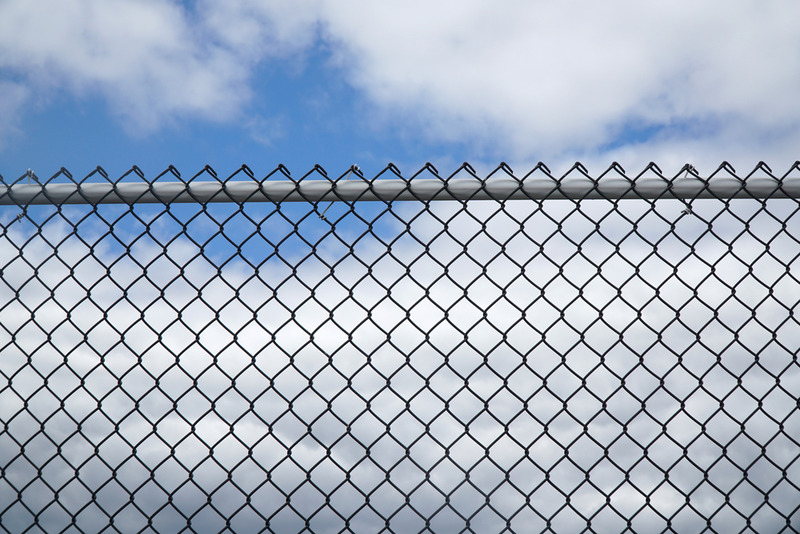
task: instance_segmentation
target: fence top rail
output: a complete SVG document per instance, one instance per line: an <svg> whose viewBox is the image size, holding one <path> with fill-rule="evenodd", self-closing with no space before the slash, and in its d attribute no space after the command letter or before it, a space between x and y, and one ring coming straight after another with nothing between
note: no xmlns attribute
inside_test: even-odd
<svg viewBox="0 0 800 534"><path fill-rule="evenodd" d="M30 172L12 184L0 184L0 205L73 204L103 204L252 202L409 201L551 199L672 199L800 198L800 172L791 172L800 169L796 163L787 175L775 177L765 165L742 179L731 172L716 172L706 177L700 177L692 166L686 166L683 172L671 179L657 173L630 178L613 166L597 178L591 177L583 167L577 167L558 179L546 172L535 174L536 169L521 179L515 176L509 169L500 167L482 179L469 168L467 177L459 176L427 178L418 174L406 179L394 170L387 176L382 173L372 180L365 179L356 166L335 180L323 173L309 173L299 180L292 179L287 172L259 181L243 166L250 180L237 176L241 170L226 180L217 179L213 169L206 178L201 172L189 181L181 180L176 171L172 173L179 181L146 181L138 171L139 181L112 181L102 172L105 182L74 181L64 169L43 184ZM54 179L62 176L67 178L66 183Z"/></svg>

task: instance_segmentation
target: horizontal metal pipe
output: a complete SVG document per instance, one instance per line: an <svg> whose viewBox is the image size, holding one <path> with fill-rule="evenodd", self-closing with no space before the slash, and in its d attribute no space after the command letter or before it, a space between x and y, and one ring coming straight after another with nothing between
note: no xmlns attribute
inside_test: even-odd
<svg viewBox="0 0 800 534"><path fill-rule="evenodd" d="M675 198L688 200L702 198L800 198L800 177L788 177L780 182L770 177L751 177L743 182L735 178L716 177L707 181L693 177L680 178L670 182L657 178L641 178L633 182L620 178L604 178L598 181L582 178L568 177L558 182L538 177L520 181L512 178L494 178L484 181L469 179L438 180L434 179L413 179L406 181L395 179L369 181L353 180L334 182L323 180L306 180L295 183L287 180L264 181L260 183L248 181L231 181L224 183L214 181L145 183L82 183L20 184L0 187L0 205L71 204L96 204L248 202L397 201L549 199L588 199Z"/></svg>

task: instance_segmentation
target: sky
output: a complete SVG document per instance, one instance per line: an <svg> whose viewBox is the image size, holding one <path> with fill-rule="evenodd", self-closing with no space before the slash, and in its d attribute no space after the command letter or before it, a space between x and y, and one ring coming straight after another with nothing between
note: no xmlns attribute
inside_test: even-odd
<svg viewBox="0 0 800 534"><path fill-rule="evenodd" d="M29 168L47 178L62 166L81 177L100 165L116 176L136 164L153 177L171 164L191 175L209 164L226 176L245 163L261 176L281 163L301 175L318 163L338 175L354 163L373 175L391 161L411 174L429 160L446 173L466 161L483 170L505 161L524 173L538 161L563 171L578 159L599 170L616 160L632 172L652 160L675 174L688 162L709 173L724 160L747 172L762 159L778 171L798 160L800 72L800 38L794 28L800 7L780 1L641 2L617 0L600 4L581 0L554 3L522 1L367 2L354 0L255 1L67 0L60 2L7 0L0 5L0 171L6 179L17 178Z"/></svg>
<svg viewBox="0 0 800 534"><path fill-rule="evenodd" d="M354 531L377 531L389 521L396 531L461 531L469 518L474 531L541 530L576 531L591 518L596 531L662 530L714 529L776 531L797 518L800 369L795 351L800 284L792 272L800 256L796 200L768 201L655 201L368 203L321 205L248 204L31 207L0 210L0 374L0 469L0 527L19 532L34 523L55 532L71 524L96 532L113 520L125 530L178 531L190 521L196 532L259 530L268 519L274 531L340 531L347 516ZM580 159L596 174L616 160L635 176L651 160L670 176L690 162L704 175L726 160L745 175L762 159L780 176L796 161L800 130L799 7L784 2L476 1L328 1L4 0L0 7L0 175L12 181L30 169L45 179L65 167L78 179L101 165L113 180L136 164L151 180L172 164L187 177L211 165L222 178L247 164L259 179L282 163L297 177L319 164L336 177L356 163L369 178L392 162L409 176L430 160L445 176L468 160L480 174L504 161L523 174L541 160L557 175Z"/></svg>

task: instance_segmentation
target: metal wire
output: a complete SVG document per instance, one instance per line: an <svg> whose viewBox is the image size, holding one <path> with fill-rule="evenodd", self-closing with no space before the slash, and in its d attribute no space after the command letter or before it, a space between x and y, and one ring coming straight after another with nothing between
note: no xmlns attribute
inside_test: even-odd
<svg viewBox="0 0 800 534"><path fill-rule="evenodd" d="M446 177L429 164L409 178L391 165L369 181L353 169L333 180L319 166L297 180L282 166L258 180L247 166L223 180L209 167L186 181L173 167L149 181L137 167L114 181L101 169L78 181L64 169L45 181L30 172L0 188L0 351L0 532L798 532L800 523L800 369L798 358L800 282L794 270L800 258L800 169L799 162L781 176L762 163L745 176L725 164L703 178L691 165L668 177L655 164L632 176L616 164L594 177L580 163L559 177L542 164L521 177L504 164L482 177L468 164Z"/></svg>

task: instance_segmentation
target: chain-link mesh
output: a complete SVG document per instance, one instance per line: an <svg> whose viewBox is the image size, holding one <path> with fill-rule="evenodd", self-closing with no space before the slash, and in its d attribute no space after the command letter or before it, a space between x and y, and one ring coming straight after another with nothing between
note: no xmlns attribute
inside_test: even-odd
<svg viewBox="0 0 800 534"><path fill-rule="evenodd" d="M800 241L797 166L777 177L763 164L741 179L727 165L703 180L688 166L675 177L664 177L654 165L629 178L618 165L594 179L580 165L558 178L541 165L519 180L505 165L481 179L466 165L447 181L430 165L408 180L391 166L372 181L352 171L332 181L318 168L296 181L281 167L260 181L245 167L224 181L208 169L185 183L173 168L149 183L137 168L112 183L100 169L77 184L65 170L42 185L32 172L2 191L0 248L0 530L7 532L620 532L795 532L800 530L800 325L798 321ZM358 183L365 198L382 187L399 197L421 179L454 184L478 198L496 180L516 181L504 199L435 201L436 193L415 191L410 202L370 196L371 203L310 194L314 184ZM252 199L217 194L191 199L206 185L250 184ZM166 201L154 193L158 184L186 191L181 202ZM634 193L610 198L602 185L623 179ZM296 202L254 197L274 183ZM759 180L774 184L766 196L747 192ZM722 198L713 184L734 184L735 193ZM89 197L91 184L106 184L99 197ZM674 198L682 183L695 193Z"/></svg>

